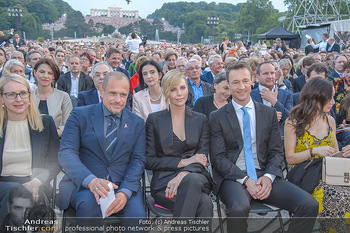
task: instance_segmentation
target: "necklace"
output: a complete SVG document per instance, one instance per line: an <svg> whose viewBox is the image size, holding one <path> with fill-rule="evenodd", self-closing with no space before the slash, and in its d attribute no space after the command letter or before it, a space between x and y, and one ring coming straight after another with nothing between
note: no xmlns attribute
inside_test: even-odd
<svg viewBox="0 0 350 233"><path fill-rule="evenodd" d="M223 106L220 106L214 96L214 104L217 108L218 109L222 107Z"/></svg>
<svg viewBox="0 0 350 233"><path fill-rule="evenodd" d="M162 94L161 92L157 99L152 99L152 98L149 91L148 91L150 98L150 99L152 102L156 102L161 98Z"/></svg>
<svg viewBox="0 0 350 233"><path fill-rule="evenodd" d="M350 85L345 77L344 76L344 80L347 86L350 86Z"/></svg>

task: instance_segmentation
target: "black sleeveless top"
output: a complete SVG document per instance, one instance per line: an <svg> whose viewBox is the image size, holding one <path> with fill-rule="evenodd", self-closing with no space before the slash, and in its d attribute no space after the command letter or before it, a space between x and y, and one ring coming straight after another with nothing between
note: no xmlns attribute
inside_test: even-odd
<svg viewBox="0 0 350 233"><path fill-rule="evenodd" d="M175 133L173 133L173 143L176 151L177 151L179 155L182 155L184 153L186 145L186 140L182 141L179 139Z"/></svg>

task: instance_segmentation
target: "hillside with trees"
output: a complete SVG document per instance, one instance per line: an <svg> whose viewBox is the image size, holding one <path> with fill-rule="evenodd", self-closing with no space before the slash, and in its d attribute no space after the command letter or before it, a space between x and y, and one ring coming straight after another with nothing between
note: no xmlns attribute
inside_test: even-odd
<svg viewBox="0 0 350 233"><path fill-rule="evenodd" d="M186 2L166 3L146 18L159 19L163 18L171 24L181 27L184 25L185 33L181 38L181 42L186 43L197 43L201 41L201 37L207 38L210 32L207 23L207 18L215 16L220 18L219 25L214 27L214 35L219 42L221 37L226 36L233 40L234 40L235 34L242 34L246 31L252 31L253 34L259 34L268 31L279 24L278 18L286 14L284 13L279 13L273 6L271 0L248 0L247 2L234 5L229 3L211 3L201 2L197 3L191 2Z"/></svg>
<svg viewBox="0 0 350 233"><path fill-rule="evenodd" d="M128 34L132 31L136 31L139 35L147 35L149 39L153 39L157 28L160 38L170 41L176 41L177 34L167 30L163 27L163 18L172 25L185 29L180 40L183 43L197 43L201 41L201 38L208 38L210 31L206 18L215 16L220 18L219 24L214 26L214 34L216 41L220 41L223 36L229 37L232 41L242 38L235 38L235 35L242 34L246 31L250 31L254 34L259 34L267 31L279 24L278 19L286 13L279 13L273 6L270 0L248 0L247 2L234 5L229 3L184 2L166 3L159 9L147 17L154 20L147 20L143 19L118 29L123 34ZM65 14L66 19L65 28L55 32L55 38L68 36L72 38L76 32L76 37L83 37L96 35L113 32L114 28L104 24L95 24L91 19L87 24L83 15L80 11L73 10L70 5L62 0L0 0L0 30L6 31L11 28L16 28L16 17L9 17L7 10L9 8L18 8L22 9L21 26L21 32L25 30L27 39L37 39L38 37L51 38L48 30L42 30L42 24L49 24L54 22Z"/></svg>
<svg viewBox="0 0 350 233"><path fill-rule="evenodd" d="M53 23L60 17L64 14L69 14L75 12L70 5L62 0L0 0L0 30L6 31L12 28L16 28L16 23L17 17L12 17L8 16L8 8L17 8L22 10L21 25L21 31L26 31L27 38L34 39L40 36L48 37L49 32L47 30L46 32L42 30L42 23Z"/></svg>

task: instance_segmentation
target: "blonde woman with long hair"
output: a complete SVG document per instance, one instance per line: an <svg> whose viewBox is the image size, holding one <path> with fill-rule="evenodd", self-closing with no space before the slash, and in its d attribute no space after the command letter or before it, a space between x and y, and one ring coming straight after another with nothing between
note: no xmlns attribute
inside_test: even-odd
<svg viewBox="0 0 350 233"><path fill-rule="evenodd" d="M167 109L150 114L146 122L146 158L147 156L146 169L153 170L153 175L151 185L151 193L157 204L169 209L173 211L173 217L187 217L191 218L198 217L213 217L212 203L208 195L211 189L210 176L206 169L209 150L209 124L205 115L200 113L195 112L186 106L186 102L188 93L188 88L186 79L182 72L178 70L171 70L165 74L162 80L162 91L167 105Z"/></svg>
<svg viewBox="0 0 350 233"><path fill-rule="evenodd" d="M49 186L49 182L59 173L60 169L57 159L57 154L59 146L59 140L54 122L51 116L41 116L34 102L33 96L28 83L23 77L15 74L5 74L0 80L0 98L2 106L0 108L0 207L0 215L3 220L7 213L7 207L8 193L12 188L21 184L31 192L35 202L41 202L43 199L43 191Z"/></svg>

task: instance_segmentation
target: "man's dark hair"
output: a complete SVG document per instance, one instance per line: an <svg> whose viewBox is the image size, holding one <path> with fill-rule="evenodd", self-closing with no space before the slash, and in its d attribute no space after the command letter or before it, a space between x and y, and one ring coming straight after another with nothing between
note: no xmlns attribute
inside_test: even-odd
<svg viewBox="0 0 350 233"><path fill-rule="evenodd" d="M112 47L108 49L106 53L106 57L109 58L110 58L110 56L114 53L121 54L121 51L118 49L114 47Z"/></svg>
<svg viewBox="0 0 350 233"><path fill-rule="evenodd" d="M55 51L55 48L53 47L49 47L48 49L50 52Z"/></svg>
<svg viewBox="0 0 350 233"><path fill-rule="evenodd" d="M270 61L265 61L258 64L256 68L256 72L259 76L260 74L261 66L265 64L269 64L273 65L272 62L278 62L275 60L268 60Z"/></svg>
<svg viewBox="0 0 350 233"><path fill-rule="evenodd" d="M42 55L40 51L36 50L31 50L33 51L28 52L26 56L26 61L29 62L30 62L30 56L35 53L41 54L40 55L42 58Z"/></svg>
<svg viewBox="0 0 350 233"><path fill-rule="evenodd" d="M329 38L329 34L327 33L323 33L323 36L328 39Z"/></svg>
<svg viewBox="0 0 350 233"><path fill-rule="evenodd" d="M177 54L173 52L170 52L166 54L164 59L166 60L164 61L168 61L170 57L174 55L176 58L177 59L178 58Z"/></svg>
<svg viewBox="0 0 350 233"><path fill-rule="evenodd" d="M227 80L229 83L229 74L231 70L247 69L250 73L250 77L252 77L252 70L250 66L247 62L243 61L239 61L241 60L230 63L226 68L225 70L226 72Z"/></svg>
<svg viewBox="0 0 350 233"><path fill-rule="evenodd" d="M26 188L22 185L17 185L19 186L16 186L12 189L11 189L9 193L8 200L9 204L12 205L13 203L13 199L15 198L19 198L30 199L32 203L33 201L33 196L31 192Z"/></svg>
<svg viewBox="0 0 350 233"><path fill-rule="evenodd" d="M305 57L302 62L301 67L310 66L314 64L315 62L314 58L310 57Z"/></svg>
<svg viewBox="0 0 350 233"><path fill-rule="evenodd" d="M315 71L317 73L322 73L324 72L326 77L328 77L328 70L326 66L324 64L320 63L313 63L315 64L311 65L307 71L307 76L310 77L312 71Z"/></svg>
<svg viewBox="0 0 350 233"><path fill-rule="evenodd" d="M154 52L152 55L152 56L156 54L158 54L161 59L161 55L162 56L160 52Z"/></svg>
<svg viewBox="0 0 350 233"><path fill-rule="evenodd" d="M134 31L131 35L131 38L134 39L136 38L136 33Z"/></svg>
<svg viewBox="0 0 350 233"><path fill-rule="evenodd" d="M242 60L243 58L247 58L249 57L245 54L241 54L239 57L239 60Z"/></svg>
<svg viewBox="0 0 350 233"><path fill-rule="evenodd" d="M300 55L297 53L293 55L293 59L295 59L299 58Z"/></svg>
<svg viewBox="0 0 350 233"><path fill-rule="evenodd" d="M339 54L334 58L333 63L335 65L336 61L339 57L343 57L342 56L346 58L347 61L348 59L348 57L344 54Z"/></svg>

